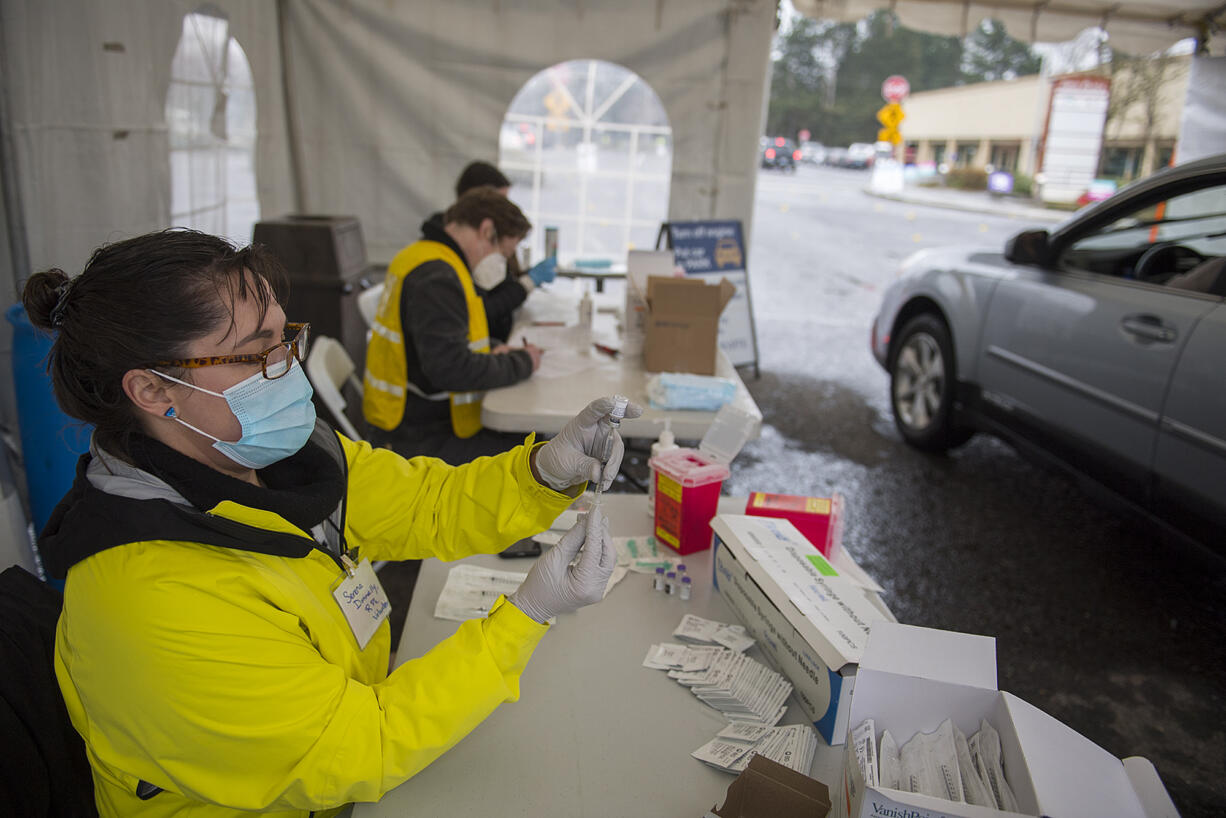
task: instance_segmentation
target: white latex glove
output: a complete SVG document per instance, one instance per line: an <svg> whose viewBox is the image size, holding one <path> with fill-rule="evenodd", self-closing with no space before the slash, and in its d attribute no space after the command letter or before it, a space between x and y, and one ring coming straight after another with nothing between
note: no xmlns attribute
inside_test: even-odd
<svg viewBox="0 0 1226 818"><path fill-rule="evenodd" d="M510 595L508 601L533 620L542 623L559 614L572 612L601 600L618 559L603 511L597 506L562 537L559 543L538 559L519 588Z"/></svg>
<svg viewBox="0 0 1226 818"><path fill-rule="evenodd" d="M603 397L595 400L566 424L558 435L541 447L536 456L536 466L542 480L553 489L562 491L586 481L596 482L600 480L601 466L600 460L608 433L612 426L609 416L614 404L613 397ZM617 473L624 455L624 445L619 434L615 433L613 448L604 472L603 490L608 489ZM625 418L636 418L642 415L643 408L634 403L628 403Z"/></svg>

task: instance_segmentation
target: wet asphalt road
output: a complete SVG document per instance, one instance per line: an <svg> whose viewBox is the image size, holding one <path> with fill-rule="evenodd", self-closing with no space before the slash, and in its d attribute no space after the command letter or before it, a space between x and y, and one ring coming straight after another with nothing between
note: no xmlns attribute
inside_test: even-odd
<svg viewBox="0 0 1226 818"><path fill-rule="evenodd" d="M886 600L902 622L996 636L1000 686L1052 714L1118 756L1142 755L1154 762L1183 816L1222 815L1226 788L1226 559L1165 539L1137 519L1054 469L1027 461L999 441L981 436L947 456L928 456L907 447L894 428L888 405L888 379L867 350L869 327L883 288L895 278L899 262L917 248L952 244L983 244L998 249L1007 237L1029 225L1021 220L878 200L861 192L868 176L860 172L802 167L796 175L760 174L749 263L762 375L746 381L765 417L763 432L736 460L724 493L743 494L756 490L824 496L842 492L848 502L844 542L856 559L887 589Z"/></svg>

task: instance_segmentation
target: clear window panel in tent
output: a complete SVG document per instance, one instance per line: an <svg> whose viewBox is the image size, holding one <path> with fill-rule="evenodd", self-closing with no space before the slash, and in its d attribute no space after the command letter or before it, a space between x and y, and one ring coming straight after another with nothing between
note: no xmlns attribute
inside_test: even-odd
<svg viewBox="0 0 1226 818"><path fill-rule="evenodd" d="M667 216L672 154L672 135L667 115L657 94L642 78L621 66L597 60L575 60L555 65L535 75L523 86L510 105L499 134L500 167L512 182L510 196L536 226L528 240L532 259L543 256L545 226L559 229L559 262L566 266L582 260L624 262L627 249L647 246L632 239L651 232L652 239Z"/></svg>
<svg viewBox="0 0 1226 818"><path fill-rule="evenodd" d="M181 35L173 59L165 109L169 137L171 180L171 223L219 235L241 245L249 244L254 223L260 219L254 168L254 153L257 135L254 85L248 61L239 43L229 33L228 20L211 12L201 11L185 15Z"/></svg>

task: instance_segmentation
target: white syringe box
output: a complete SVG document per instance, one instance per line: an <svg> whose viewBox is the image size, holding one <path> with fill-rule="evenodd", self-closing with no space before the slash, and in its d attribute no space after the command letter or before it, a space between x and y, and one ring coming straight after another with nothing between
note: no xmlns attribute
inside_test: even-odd
<svg viewBox="0 0 1226 818"><path fill-rule="evenodd" d="M981 718L999 732L1005 776L1019 804L1019 814L866 784L850 741L847 745L843 779L834 788L840 795L834 815L867 818L890 815L942 818L1015 818L1022 816L1076 816L1080 818L1178 818L1178 814L1152 764L1142 757L1119 759L1048 714L997 687L994 638L891 623L874 623L862 656L851 701L850 730L870 718L874 720L877 740L886 729L901 745L917 732L931 732L948 718L968 737L978 731Z"/></svg>
<svg viewBox="0 0 1226 818"><path fill-rule="evenodd" d="M714 584L750 634L792 683L796 698L820 735L831 745L842 744L846 737L851 692L857 665L871 622L895 619L880 598L877 587L843 550L834 560L826 560L787 519L720 514L710 524L715 533Z"/></svg>

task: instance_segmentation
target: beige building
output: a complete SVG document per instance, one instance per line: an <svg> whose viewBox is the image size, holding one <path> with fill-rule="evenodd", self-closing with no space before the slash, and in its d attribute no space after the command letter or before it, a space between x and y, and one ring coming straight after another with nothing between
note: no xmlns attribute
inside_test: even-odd
<svg viewBox="0 0 1226 818"><path fill-rule="evenodd" d="M902 102L906 117L900 128L906 146L908 161L942 163L951 167L991 167L1033 177L1039 160L1053 77L1033 75L1010 80L995 81L915 93ZM1111 100L1100 157L1099 175L1125 181L1142 176L1169 163L1177 141L1191 57L1177 57L1147 64L1137 72L1123 67L1113 75L1108 65L1089 73L1112 77Z"/></svg>

